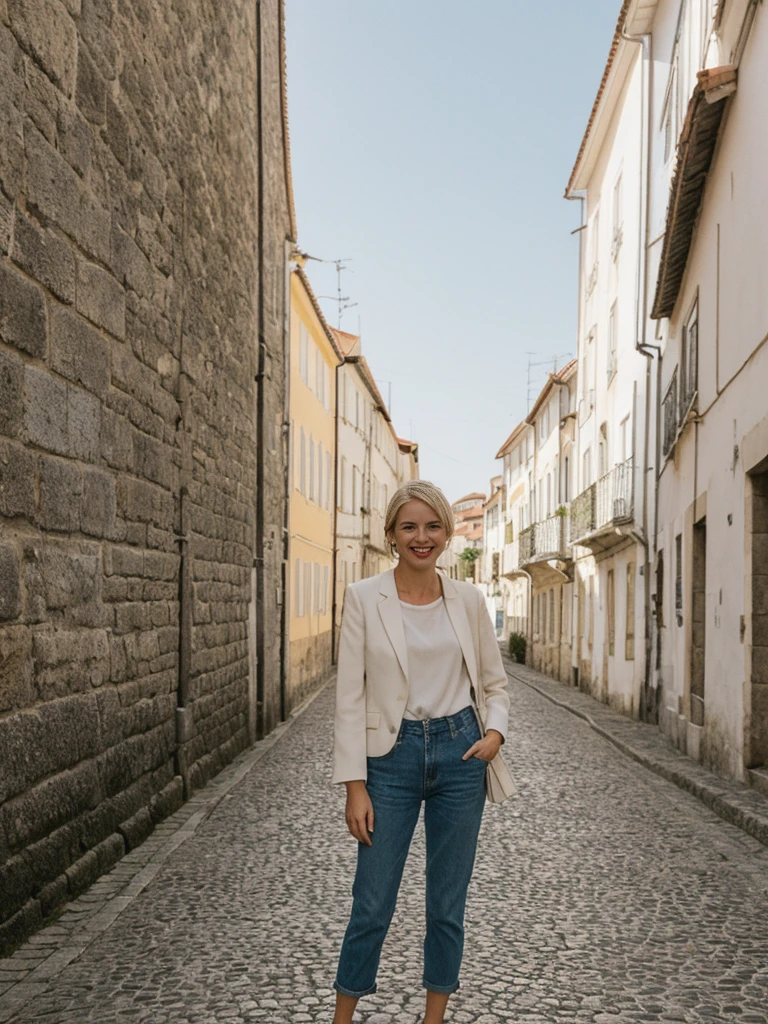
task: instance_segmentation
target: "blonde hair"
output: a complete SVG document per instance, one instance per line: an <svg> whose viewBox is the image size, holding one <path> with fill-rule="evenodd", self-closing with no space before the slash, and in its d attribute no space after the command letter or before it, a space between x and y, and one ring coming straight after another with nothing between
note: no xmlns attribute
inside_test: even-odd
<svg viewBox="0 0 768 1024"><path fill-rule="evenodd" d="M394 532L398 513L401 507L409 501L415 499L421 500L431 507L446 530L447 540L450 541L454 532L454 518L452 509L447 499L441 490L429 481L423 480L411 480L400 487L394 494L388 504L384 525L385 535L388 539Z"/></svg>

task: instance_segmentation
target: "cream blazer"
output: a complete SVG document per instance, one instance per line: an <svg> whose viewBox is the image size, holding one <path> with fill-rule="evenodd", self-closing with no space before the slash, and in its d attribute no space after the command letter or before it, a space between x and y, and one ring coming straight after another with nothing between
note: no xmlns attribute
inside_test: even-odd
<svg viewBox="0 0 768 1024"><path fill-rule="evenodd" d="M346 589L338 652L336 704L334 735L334 783L367 779L366 757L384 756L395 743L408 700L409 689L406 639L393 569L350 585ZM487 727L498 729L506 739L509 701L506 690L507 680L495 634L480 591L471 583L455 581L440 575L447 611L460 644L469 676Z"/></svg>

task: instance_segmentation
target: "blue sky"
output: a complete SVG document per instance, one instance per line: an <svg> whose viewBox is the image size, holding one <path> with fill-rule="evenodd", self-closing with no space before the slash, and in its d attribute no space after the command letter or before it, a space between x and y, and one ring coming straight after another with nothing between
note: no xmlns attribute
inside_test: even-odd
<svg viewBox="0 0 768 1024"><path fill-rule="evenodd" d="M602 74L621 1L525 3L520 0L287 0L288 89L293 175L300 247L315 257L351 259L342 281L343 294L358 305L344 312L341 328L362 335L363 351L390 406L397 432L420 443L420 475L442 486L451 501L472 490L487 491L498 447L527 412L527 365L575 355L577 244L580 204L562 199ZM336 295L334 265L310 262L307 269L317 295ZM337 324L336 303L320 299L330 323ZM534 367L534 396L543 382L546 366Z"/></svg>

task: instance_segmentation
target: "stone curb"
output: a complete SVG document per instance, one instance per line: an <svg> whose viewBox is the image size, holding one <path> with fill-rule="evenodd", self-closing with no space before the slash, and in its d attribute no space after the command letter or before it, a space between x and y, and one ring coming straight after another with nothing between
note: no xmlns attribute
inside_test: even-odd
<svg viewBox="0 0 768 1024"><path fill-rule="evenodd" d="M563 686L546 681L544 686L525 677L515 664L503 657L508 676L536 691L544 698L587 722L591 728L623 753L644 767L690 793L721 818L745 832L768 847L768 800L748 787L718 777L672 748L652 752L640 750L594 719L590 714L566 700L561 700L548 690L545 686ZM599 705L601 718L619 714ZM620 725L641 725L633 720L621 718ZM535 670L525 668L526 674Z"/></svg>
<svg viewBox="0 0 768 1024"><path fill-rule="evenodd" d="M155 878L165 863L180 846L194 835L219 804L245 777L285 734L293 724L334 679L332 675L266 737L245 751L173 814L160 823L141 845L121 858L114 867L77 898L69 903L56 921L31 937L9 957L0 959L0 1024L8 1021L28 1003L44 994L53 980L103 933Z"/></svg>

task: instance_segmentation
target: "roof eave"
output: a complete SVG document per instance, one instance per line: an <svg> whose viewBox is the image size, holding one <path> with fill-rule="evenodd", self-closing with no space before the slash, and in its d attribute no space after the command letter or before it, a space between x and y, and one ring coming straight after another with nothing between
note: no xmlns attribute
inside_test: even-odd
<svg viewBox="0 0 768 1024"><path fill-rule="evenodd" d="M635 35L650 31L658 0L623 0L603 74L565 193L565 198L573 198L587 187L594 161L614 108L635 55L627 46L623 32Z"/></svg>
<svg viewBox="0 0 768 1024"><path fill-rule="evenodd" d="M677 159L671 187L655 294L650 317L657 320L671 316L680 292L693 240L693 236L719 135L727 98L736 91L737 71L732 64L698 72L697 83L690 100L679 142Z"/></svg>

